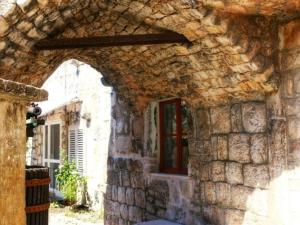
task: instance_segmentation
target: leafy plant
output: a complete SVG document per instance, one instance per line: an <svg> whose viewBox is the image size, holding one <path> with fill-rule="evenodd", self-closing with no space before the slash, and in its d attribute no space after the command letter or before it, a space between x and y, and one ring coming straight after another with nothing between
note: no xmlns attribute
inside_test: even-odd
<svg viewBox="0 0 300 225"><path fill-rule="evenodd" d="M86 178L80 175L77 170L75 162L69 162L64 151L60 151L63 152L62 157L63 161L62 165L60 165L59 169L56 170L56 178L58 185L59 188L62 193L67 201L71 203L75 203L77 198L77 193L79 189L81 186L86 184Z"/></svg>

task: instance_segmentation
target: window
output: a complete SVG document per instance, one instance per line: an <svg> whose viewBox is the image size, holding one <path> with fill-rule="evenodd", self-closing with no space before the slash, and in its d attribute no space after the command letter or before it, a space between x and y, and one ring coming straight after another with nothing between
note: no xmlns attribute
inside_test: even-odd
<svg viewBox="0 0 300 225"><path fill-rule="evenodd" d="M47 123L44 127L43 158L43 165L47 167L49 167L49 172L51 180L50 187L54 189L56 189L57 188L55 175L55 170L59 168L60 162L60 124L58 123Z"/></svg>
<svg viewBox="0 0 300 225"><path fill-rule="evenodd" d="M84 138L84 134L83 129L75 128L70 128L69 131L69 145L68 158L69 162L75 162L76 167L78 171L81 175L83 175L85 171L84 172L85 162L85 151Z"/></svg>
<svg viewBox="0 0 300 225"><path fill-rule="evenodd" d="M187 174L188 156L188 148L187 133L188 129L187 110L185 106L182 106L181 99L173 99L171 100L163 101L159 103L160 133L160 172L169 173L183 174Z"/></svg>

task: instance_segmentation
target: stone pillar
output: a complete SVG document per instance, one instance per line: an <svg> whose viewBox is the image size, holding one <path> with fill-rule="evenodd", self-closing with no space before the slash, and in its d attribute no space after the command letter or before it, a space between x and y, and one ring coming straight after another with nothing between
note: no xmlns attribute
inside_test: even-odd
<svg viewBox="0 0 300 225"><path fill-rule="evenodd" d="M0 122L1 126L0 133L0 210L0 225L26 225L25 204L25 163L26 141L26 105L32 101L39 101L47 99L47 92L33 87L13 82L0 79Z"/></svg>

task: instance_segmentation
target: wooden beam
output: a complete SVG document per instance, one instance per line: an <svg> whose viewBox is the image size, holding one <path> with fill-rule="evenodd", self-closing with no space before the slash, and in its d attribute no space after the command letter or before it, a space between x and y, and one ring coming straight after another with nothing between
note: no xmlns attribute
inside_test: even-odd
<svg viewBox="0 0 300 225"><path fill-rule="evenodd" d="M177 33L171 32L166 33L154 34L143 34L129 35L107 36L90 37L76 38L49 39L40 40L34 47L38 50L46 50L67 49L90 48L108 47L121 46L144 45L160 44L183 43L191 43L182 35Z"/></svg>

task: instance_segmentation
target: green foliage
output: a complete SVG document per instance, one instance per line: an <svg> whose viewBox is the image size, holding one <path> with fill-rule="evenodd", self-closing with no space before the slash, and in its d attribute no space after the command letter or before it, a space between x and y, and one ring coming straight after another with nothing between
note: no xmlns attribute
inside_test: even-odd
<svg viewBox="0 0 300 225"><path fill-rule="evenodd" d="M77 198L77 193L79 189L81 186L86 184L86 178L80 175L77 170L74 162L69 162L66 157L65 153L63 153L61 158L63 159L63 162L61 166L55 171L56 173L56 179L60 190L64 196L66 200L70 202L75 203ZM65 151L60 151L63 152Z"/></svg>

